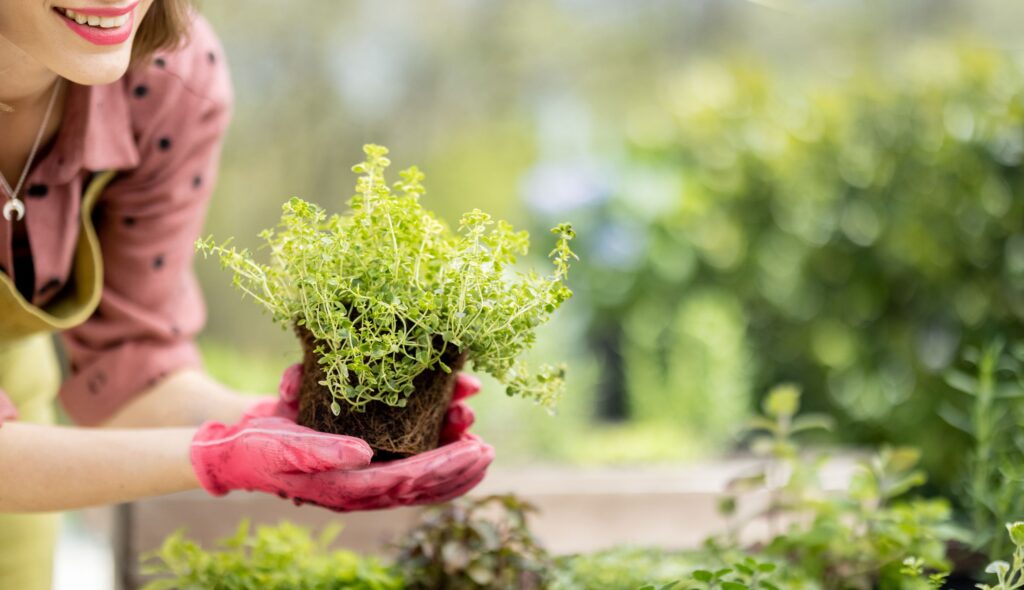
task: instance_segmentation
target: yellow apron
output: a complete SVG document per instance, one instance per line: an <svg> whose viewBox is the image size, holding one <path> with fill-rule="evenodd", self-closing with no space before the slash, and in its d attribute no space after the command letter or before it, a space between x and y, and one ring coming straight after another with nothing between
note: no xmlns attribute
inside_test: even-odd
<svg viewBox="0 0 1024 590"><path fill-rule="evenodd" d="M96 174L83 196L79 235L71 275L65 288L44 308L35 307L24 299L7 275L0 273L0 386L19 410L19 421L50 425L56 419L53 403L60 384L60 369L50 334L77 326L91 316L99 301L102 290L102 263L98 240L91 219L96 200L114 175L113 171ZM58 526L59 514L0 514L0 590L50 590L53 565L53 553Z"/></svg>

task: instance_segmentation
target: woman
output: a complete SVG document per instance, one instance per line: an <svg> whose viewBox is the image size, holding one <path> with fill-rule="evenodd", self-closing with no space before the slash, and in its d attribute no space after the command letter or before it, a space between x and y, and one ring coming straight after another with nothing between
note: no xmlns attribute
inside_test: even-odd
<svg viewBox="0 0 1024 590"><path fill-rule="evenodd" d="M231 96L225 59L209 26L190 11L187 0L5 0L0 3L0 259L0 535L0 588L49 589L55 517L45 512L123 501L200 487L217 496L235 489L262 491L339 510L369 509L445 500L466 492L480 481L494 453L490 447L465 432L473 417L461 400L452 404L445 436L449 444L408 460L369 465L371 449L360 439L317 433L294 423L298 368L286 371L278 398L257 402L224 388L202 373L193 339L203 323L202 301L192 270L192 251L214 183L221 140L229 119ZM59 331L70 361L70 375L62 385L49 334ZM58 392L66 413L83 427L53 427L52 397ZM469 378L459 377L457 399L479 388Z"/></svg>

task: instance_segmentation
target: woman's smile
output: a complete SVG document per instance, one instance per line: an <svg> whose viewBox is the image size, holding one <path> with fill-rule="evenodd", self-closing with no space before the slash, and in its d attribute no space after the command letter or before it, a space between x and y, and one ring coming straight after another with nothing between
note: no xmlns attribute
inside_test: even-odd
<svg viewBox="0 0 1024 590"><path fill-rule="evenodd" d="M114 45L126 42L131 36L134 23L134 11L138 4L137 1L125 7L111 7L95 8L83 7L75 8L55 7L54 11L67 25L70 29L88 41L98 45Z"/></svg>

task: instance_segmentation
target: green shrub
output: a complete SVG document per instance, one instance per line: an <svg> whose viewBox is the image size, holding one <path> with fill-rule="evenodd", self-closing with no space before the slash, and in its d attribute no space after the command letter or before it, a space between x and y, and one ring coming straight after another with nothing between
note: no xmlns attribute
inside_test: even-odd
<svg viewBox="0 0 1024 590"><path fill-rule="evenodd" d="M527 525L527 515L535 509L512 495L459 501L429 510L422 518L419 524L400 540L398 562L410 590L538 590L547 586L551 571L551 562L547 553L535 538Z"/></svg>
<svg viewBox="0 0 1024 590"><path fill-rule="evenodd" d="M1002 522L1024 517L1024 468L1019 460L1024 450L1024 437L1019 426L1024 420L1024 345L1008 346L997 340L982 348L971 348L965 354L965 371L958 368L949 370L945 375L948 385L967 396L967 403L956 403L952 400L940 407L939 413L948 423L969 436L972 449L957 467L962 474L959 497L973 534L973 547L993 559L1006 553L1009 539L999 531Z"/></svg>
<svg viewBox="0 0 1024 590"><path fill-rule="evenodd" d="M764 401L764 415L752 419L751 430L766 434L754 439L753 450L768 460L757 473L737 480L732 487L736 495L756 491L767 492L770 500L763 512L736 524L735 529L722 539L715 540L708 546L729 555L746 551L739 540L744 527L755 519L767 519L775 533L755 554L762 559L783 561L787 571L798 571L800 579L815 580L826 590L864 589L900 589L911 583L904 571L908 557L920 567L947 573L953 565L946 559L950 541L966 541L967 535L954 524L951 505L946 500L908 497L908 493L926 482L926 474L918 468L921 453L909 448L884 448L870 459L861 462L845 491L828 491L821 486L820 471L826 456L802 449L793 436L830 425L823 417L798 415L801 394L793 385L773 388ZM735 498L722 504L728 512L736 508Z"/></svg>
<svg viewBox="0 0 1024 590"><path fill-rule="evenodd" d="M423 174L413 166L391 188L383 175L390 163L385 147L367 145L365 161L352 169L360 175L354 196L348 202L351 214L329 216L320 208L295 197L284 205L280 227L260 233L269 251L270 263L259 263L246 251L204 240L197 242L200 252L219 255L222 264L234 273L234 285L271 312L275 320L286 327L303 326L314 335L334 403L331 409L338 415L342 401L358 409L375 400L402 407L414 390L413 379L430 368L445 367L441 356L449 346L467 354L475 369L488 373L506 385L509 395L521 395L550 406L563 387L562 368L546 365L534 373L518 358L535 343L535 331L572 293L564 284L573 255L568 245L575 233L567 223L553 229L558 241L550 255L554 269L550 276L512 271L518 256L526 254L530 237L477 209L464 215L455 234L420 204Z"/></svg>
<svg viewBox="0 0 1024 590"><path fill-rule="evenodd" d="M561 558L550 590L773 590L799 587L802 583L790 574L779 570L777 563L760 561L751 555L736 555L736 562L723 562L718 556L705 551L669 552L656 549L622 548L589 554Z"/></svg>
<svg viewBox="0 0 1024 590"><path fill-rule="evenodd" d="M794 68L781 71L753 57L705 59L664 77L635 111L656 130L586 169L575 172L589 191L571 206L553 212L538 204L537 218L568 215L588 230L574 246L588 262L574 270L573 286L587 307L592 345L607 371L602 382L629 392L626 409L641 418L646 398L704 378L721 367L727 387L704 395L727 395L729 403L781 381L793 380L822 395L805 401L812 409L827 409L843 426L834 433L848 442L914 444L919 440L944 440L942 448L929 449L925 459L936 483L951 491L957 474L943 468L966 457L969 442L934 417L936 409L954 395L941 379L962 346L982 344L995 332L1014 340L1024 335L1024 198L1024 139L1024 68L1014 54L974 43L925 40L884 51L841 75L804 76ZM691 333L674 321L696 291L727 294L740 310L727 326L744 340L733 347L747 367L728 382L728 365L715 356L684 370L691 351L704 355ZM691 414L700 416L700 395L686 391L695 401ZM699 431L701 420L679 421Z"/></svg>
<svg viewBox="0 0 1024 590"><path fill-rule="evenodd" d="M1012 560L1010 563L999 560L990 563L984 572L997 577L996 585L982 584L978 585L979 590L1016 590L1024 586L1024 522L1013 522L1005 525L1008 536L1013 548Z"/></svg>
<svg viewBox="0 0 1024 590"><path fill-rule="evenodd" d="M587 554L576 555L559 558L551 590L634 589L649 583L665 584L680 579L702 566L699 557L691 552L673 552L652 548L624 547Z"/></svg>
<svg viewBox="0 0 1024 590"><path fill-rule="evenodd" d="M374 558L363 557L347 551L331 551L328 546L340 529L328 529L319 538L313 539L308 530L284 522L276 527L262 526L251 532L248 522L243 522L233 536L220 541L218 550L205 550L193 542L186 540L180 531L166 539L161 548L145 559L142 572L157 578L145 586L145 590L400 590L405 587L400 575Z"/></svg>

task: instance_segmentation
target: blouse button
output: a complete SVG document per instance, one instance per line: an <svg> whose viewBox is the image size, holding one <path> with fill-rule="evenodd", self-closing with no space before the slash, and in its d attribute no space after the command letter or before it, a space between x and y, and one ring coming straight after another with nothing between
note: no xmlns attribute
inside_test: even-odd
<svg viewBox="0 0 1024 590"><path fill-rule="evenodd" d="M91 378L87 382L88 389L91 394L96 395L100 393L102 387L107 384L107 376L103 371L99 371Z"/></svg>
<svg viewBox="0 0 1024 590"><path fill-rule="evenodd" d="M48 186L44 184L34 184L29 186L26 194L31 197L39 198L44 197L48 194Z"/></svg>

